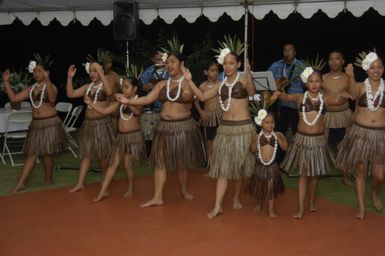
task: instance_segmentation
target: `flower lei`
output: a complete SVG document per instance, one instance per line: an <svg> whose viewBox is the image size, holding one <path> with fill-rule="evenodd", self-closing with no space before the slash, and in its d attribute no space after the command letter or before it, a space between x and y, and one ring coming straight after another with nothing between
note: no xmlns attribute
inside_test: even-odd
<svg viewBox="0 0 385 256"><path fill-rule="evenodd" d="M302 117L304 122L309 126L314 126L320 117L323 110L324 104L323 97L322 93L318 93L318 95L317 97L320 102L320 106L316 116L312 122L308 121L307 116L306 118L305 108L304 103L305 105L306 99L307 97L311 97L308 92L309 91L306 91L303 97L302 104Z"/></svg>
<svg viewBox="0 0 385 256"><path fill-rule="evenodd" d="M228 85L227 82L227 77L223 80L219 88L219 92L218 90L219 95L219 99L220 105L223 111L227 112L228 111L229 111L231 104L231 99L232 90L234 86L238 81L240 76L238 72L237 75L232 84ZM227 106L224 106L221 96L221 91L222 87L226 84L228 88L228 99Z"/></svg>
<svg viewBox="0 0 385 256"><path fill-rule="evenodd" d="M102 89L102 83L99 83L99 84L95 86L93 82L92 81L86 91L85 95L88 95L92 87L94 88L98 88L97 89L94 95L93 104L95 104L97 100L98 94Z"/></svg>
<svg viewBox="0 0 385 256"><path fill-rule="evenodd" d="M31 102L31 106L32 105L34 109L37 109L41 107L43 101L45 89L46 89L46 83L43 83L43 88L41 92L40 99L38 105L34 105L36 104L34 103L32 95L33 95L33 92L36 86L40 87L41 85L42 84L35 83L32 87L29 93L29 97Z"/></svg>
<svg viewBox="0 0 385 256"><path fill-rule="evenodd" d="M131 114L127 117L125 117L123 112L124 104L121 104L119 110L121 119L125 120L123 121L127 121L129 120L133 117L133 113L131 111ZM137 99L138 97L138 95L134 95L136 96L132 99Z"/></svg>
<svg viewBox="0 0 385 256"><path fill-rule="evenodd" d="M380 84L377 91L375 95L373 96L372 90L369 79L367 77L364 82L366 89L366 97L368 105L368 109L372 112L373 112L377 111L380 106L384 96L384 82L382 78L380 80ZM380 97L378 102L377 106L374 106L374 102L376 101L378 97Z"/></svg>
<svg viewBox="0 0 385 256"><path fill-rule="evenodd" d="M276 135L274 131L273 130L270 136L266 136L263 131L262 129L260 133L259 133L257 146L258 154L258 158L260 161L264 166L268 166L268 165L272 164L275 159L278 147L278 140ZM261 151L260 140L262 135L263 135L268 139L270 139L272 135L275 139L274 149L273 154L270 160L266 162L262 159L262 155Z"/></svg>
<svg viewBox="0 0 385 256"><path fill-rule="evenodd" d="M174 102L179 98L181 92L182 84L182 83L184 79L183 75L181 78L177 80L173 80L171 78L171 76L167 81L167 86L166 95L169 101ZM170 83L171 79L172 81L178 83L178 87L177 96L176 94L175 98L171 98L170 93L171 89L170 91Z"/></svg>

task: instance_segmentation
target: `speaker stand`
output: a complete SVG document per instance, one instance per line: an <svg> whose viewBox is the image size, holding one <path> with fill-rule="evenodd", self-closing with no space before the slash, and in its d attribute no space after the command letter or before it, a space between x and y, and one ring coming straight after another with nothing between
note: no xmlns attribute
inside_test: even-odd
<svg viewBox="0 0 385 256"><path fill-rule="evenodd" d="M126 41L126 67L129 68L129 41Z"/></svg>

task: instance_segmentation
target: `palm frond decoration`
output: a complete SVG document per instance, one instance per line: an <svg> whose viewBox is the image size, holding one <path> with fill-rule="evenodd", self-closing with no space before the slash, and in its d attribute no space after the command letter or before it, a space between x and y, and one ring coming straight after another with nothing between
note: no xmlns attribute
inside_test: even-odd
<svg viewBox="0 0 385 256"><path fill-rule="evenodd" d="M178 53L182 53L183 52L184 44L181 43L179 39L176 35L174 35L171 40L167 40L168 48L170 49L167 49L163 47L161 47L161 50L166 53L174 52Z"/></svg>
<svg viewBox="0 0 385 256"><path fill-rule="evenodd" d="M368 52L364 51L363 51L357 54L359 55L355 58L355 60L354 65L361 68L362 66L362 61L365 59L369 52L376 52L376 48L374 46L372 51L369 50Z"/></svg>
<svg viewBox="0 0 385 256"><path fill-rule="evenodd" d="M133 64L129 65L131 66L125 68L126 72L126 75L129 77L134 77L139 80L143 72L143 66L141 67L140 72L138 72L139 70L137 66Z"/></svg>
<svg viewBox="0 0 385 256"><path fill-rule="evenodd" d="M50 61L50 56L51 55L47 54L43 57L38 53L34 53L34 58L37 63L40 63L47 67L50 67L53 63L55 61L51 60Z"/></svg>
<svg viewBox="0 0 385 256"><path fill-rule="evenodd" d="M239 55L245 50L245 46L244 42L240 42L242 41L235 35L232 37L229 35L225 35L224 37L224 41L218 41L219 47L219 49L211 49L215 52L219 54L220 54L222 49L227 48L232 52L237 53L235 54Z"/></svg>
<svg viewBox="0 0 385 256"><path fill-rule="evenodd" d="M326 65L326 61L323 59L319 57L319 54L317 54L315 60L312 60L307 57L303 60L301 61L304 63L305 67L311 67L315 70L321 71L325 66Z"/></svg>

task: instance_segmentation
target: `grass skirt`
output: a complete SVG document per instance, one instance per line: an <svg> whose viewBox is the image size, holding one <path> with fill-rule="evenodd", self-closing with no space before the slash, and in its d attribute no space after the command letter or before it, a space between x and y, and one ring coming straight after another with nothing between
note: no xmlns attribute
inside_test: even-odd
<svg viewBox="0 0 385 256"><path fill-rule="evenodd" d="M265 166L256 160L254 168L254 172L250 180L247 190L252 197L256 198L257 202L263 202L267 200L271 200L275 198L280 194L284 194L285 190L284 184L277 164L273 163L267 166Z"/></svg>
<svg viewBox="0 0 385 256"><path fill-rule="evenodd" d="M240 121L228 121L222 120L218 129L217 134L213 142L213 150L209 165L209 176L215 178L221 178L238 180L252 175L254 163L254 156L249 149L252 138L252 134L255 130L255 127L251 119Z"/></svg>
<svg viewBox="0 0 385 256"><path fill-rule="evenodd" d="M114 129L111 117L106 117L99 119L85 119L80 129L78 143L79 141L79 155L80 159L87 157L89 157L93 160L98 159L108 159L115 137Z"/></svg>
<svg viewBox="0 0 385 256"><path fill-rule="evenodd" d="M68 148L69 139L67 134L63 126L61 119L56 115L54 116L40 119L34 118L31 122L28 129L26 138L24 146L24 153L26 153L30 150L38 156L49 155L55 154L59 152Z"/></svg>
<svg viewBox="0 0 385 256"><path fill-rule="evenodd" d="M218 108L217 110L212 112L208 112L209 116L209 118L208 120L204 120L200 119L198 120L198 124L201 126L211 127L215 127L219 125L221 117L223 113L224 112L220 109L222 108Z"/></svg>
<svg viewBox="0 0 385 256"><path fill-rule="evenodd" d="M324 123L326 128L330 128L334 129L339 128L343 128L350 127L350 126L352 122L352 112L349 107L345 110L336 112L330 111L326 111L324 118Z"/></svg>
<svg viewBox="0 0 385 256"><path fill-rule="evenodd" d="M159 120L155 129L155 136L153 142L150 158L150 164L156 169L162 169L164 168L169 171L176 170L185 170L203 166L206 161L204 145L201 134L196 121L191 117L184 120Z"/></svg>
<svg viewBox="0 0 385 256"><path fill-rule="evenodd" d="M376 128L366 127L361 125L355 123L348 129L344 138L340 144L340 149L337 155L336 162L337 168L346 172L354 172L357 164L365 164L369 162L372 164L385 164L385 128Z"/></svg>
<svg viewBox="0 0 385 256"><path fill-rule="evenodd" d="M293 138L284 159L280 165L281 168L288 172L292 174L296 174L301 175L301 170L307 176L317 176L324 175L332 170L331 169L334 162L331 152L328 148L325 138L324 134L311 135L303 134L297 132ZM292 173L296 170L293 169L296 168L297 173Z"/></svg>
<svg viewBox="0 0 385 256"><path fill-rule="evenodd" d="M130 155L134 165L136 165L143 161L145 161L147 157L146 152L146 147L144 141L144 136L141 130L133 131L126 133L118 133L113 145L111 153L109 159L109 165L112 166L115 158L116 153L118 153L120 161L123 162L124 156L126 152Z"/></svg>

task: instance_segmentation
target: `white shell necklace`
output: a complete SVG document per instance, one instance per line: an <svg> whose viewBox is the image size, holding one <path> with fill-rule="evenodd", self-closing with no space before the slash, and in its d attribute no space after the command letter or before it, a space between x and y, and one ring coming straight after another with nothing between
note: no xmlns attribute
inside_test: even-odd
<svg viewBox="0 0 385 256"><path fill-rule="evenodd" d="M226 112L229 111L231 104L231 99L232 90L234 86L238 81L240 76L238 72L237 75L231 85L227 84L227 76L225 77L220 86L218 91L219 97L220 107L221 105L222 110ZM224 106L221 96L221 91L222 87L225 85L225 83L228 89L228 100L226 106Z"/></svg>
<svg viewBox="0 0 385 256"><path fill-rule="evenodd" d="M380 83L377 91L375 95L373 96L372 90L369 79L367 77L364 82L366 89L366 96L367 100L368 108L371 112L373 112L377 111L380 106L384 96L384 82L382 78L380 79ZM374 104L378 97L379 97L379 100L377 106L374 106Z"/></svg>
<svg viewBox="0 0 385 256"><path fill-rule="evenodd" d="M35 110L41 107L43 100L46 87L46 83L45 82L41 84L35 83L32 87L30 91L29 96L31 103L31 104ZM36 106L33 99L33 92L36 86L37 87L41 87L39 86L43 86L42 90L41 91L39 103Z"/></svg>
<svg viewBox="0 0 385 256"><path fill-rule="evenodd" d="M128 117L125 117L123 112L124 104L121 104L119 109L120 113L120 118L124 120L124 121L128 121L129 120L133 117L133 115L132 111ZM136 96L132 99L137 99L138 97L138 95L134 95Z"/></svg>
<svg viewBox="0 0 385 256"><path fill-rule="evenodd" d="M324 104L323 97L322 93L318 93L318 94L316 98L311 97L307 90L304 94L302 102L302 117L304 122L309 126L314 126L320 117L323 110ZM306 98L309 97L312 101L312 99L316 101L317 97L320 103L319 109L315 118L311 122L307 119L305 111L305 106Z"/></svg>
<svg viewBox="0 0 385 256"><path fill-rule="evenodd" d="M169 101L174 102L179 98L181 92L182 84L182 83L184 79L183 75L180 79L176 80L171 79L171 76L167 81L166 95ZM170 91L170 81L172 80L174 82L178 83L178 90L176 95L175 98L171 98L170 93L171 89Z"/></svg>
<svg viewBox="0 0 385 256"><path fill-rule="evenodd" d="M100 84L94 85L94 84L92 81L86 91L85 95L88 96L88 95L91 90L91 88L97 89L95 93L94 94L93 104L95 104L97 100L98 94L102 89L102 82L98 83Z"/></svg>
<svg viewBox="0 0 385 256"><path fill-rule="evenodd" d="M268 166L268 165L272 164L275 159L278 147L278 140L276 135L274 131L272 131L270 136L265 135L262 129L260 133L259 133L257 146L258 154L258 158L260 161L264 166ZM263 134L268 140L269 139L272 137L276 138L275 139L274 150L272 156L270 160L266 162L262 159L262 155L261 150L260 140Z"/></svg>

